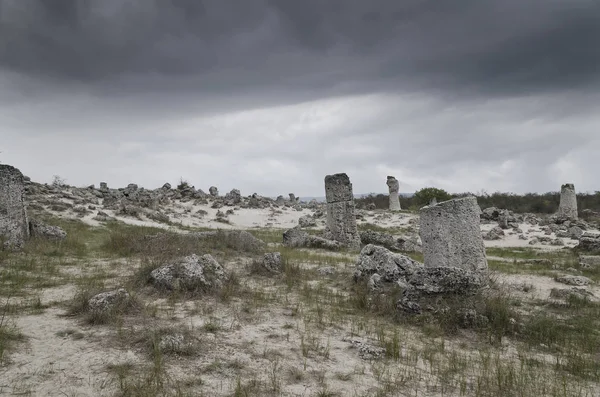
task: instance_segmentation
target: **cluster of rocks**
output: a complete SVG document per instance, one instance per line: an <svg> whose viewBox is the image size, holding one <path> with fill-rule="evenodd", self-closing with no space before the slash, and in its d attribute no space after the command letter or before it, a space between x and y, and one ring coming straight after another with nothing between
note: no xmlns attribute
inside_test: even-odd
<svg viewBox="0 0 600 397"><path fill-rule="evenodd" d="M54 240L63 240L66 236L66 232L57 226L49 226L34 220L29 220L25 199L25 184L29 182L29 178L24 177L20 171L12 166L0 164L0 238L3 242L2 248L11 249L21 249L27 240L32 236L46 238Z"/></svg>
<svg viewBox="0 0 600 397"><path fill-rule="evenodd" d="M370 293L384 293L393 288L400 288L403 297L397 301L397 308L410 313L421 313L421 308L420 300L423 296L445 294L473 294L486 284L485 274L476 272L462 268L445 266L426 266L404 255L392 252L380 246L369 244L363 248L357 261L354 279L358 282L366 280Z"/></svg>
<svg viewBox="0 0 600 397"><path fill-rule="evenodd" d="M506 234L506 230L518 234L519 238L523 240L528 240L519 224L538 225L547 237L555 233L557 238L535 237L530 241L530 244L537 244L564 245L563 241L559 238L569 238L578 241L585 231L592 227L586 222L578 219L576 215L576 200L573 205L574 191L571 184L563 185L563 193L561 196L561 206L558 214L547 217L542 217L532 214L527 213L523 214L518 214L508 210L491 207L483 209L480 214L481 224L498 223L496 226L483 235L484 240L498 240L503 238Z"/></svg>
<svg viewBox="0 0 600 397"><path fill-rule="evenodd" d="M247 208L260 209L286 207L300 211L305 208L318 209L322 205L314 200L308 203L302 202L292 192L288 201L281 196L276 199L261 196L256 193L246 197L241 195L239 189L233 189L222 197L215 186L211 186L208 195L202 190L183 182L174 189L168 182L160 188L154 190L141 188L136 184L130 184L124 188L109 188L106 182L101 182L98 188L93 185L83 188L61 185L40 184L28 181L25 184L25 191L28 196L32 206L42 209L45 204L50 210L62 211L71 209L80 216L84 216L98 210L97 215L93 219L100 221L107 221L112 219L104 211L109 210L118 215L134 217L140 219L144 217L157 222L166 223L172 220L167 211L168 205L176 202L183 203L191 201L198 205L209 205L214 209L220 209L224 207L235 207L229 214L224 210L217 220L227 224L227 217L234 209Z"/></svg>
<svg viewBox="0 0 600 397"><path fill-rule="evenodd" d="M579 240L579 244L575 248L579 251L594 253L600 254L600 232L596 232L586 231L581 236Z"/></svg>
<svg viewBox="0 0 600 397"><path fill-rule="evenodd" d="M487 276L488 266L482 237L479 229L480 219L480 210L474 197L465 197L423 207L420 212L420 234L425 263L420 263L404 255L392 252L383 246L368 244L362 250L357 261L354 278L357 282L366 280L369 290L373 293L385 293L391 289L399 288L402 292L402 296L396 303L397 309L411 313L420 313L422 309L422 299L427 296L445 294L465 295L474 294L487 284ZM386 244L394 244L393 240L385 239Z"/></svg>

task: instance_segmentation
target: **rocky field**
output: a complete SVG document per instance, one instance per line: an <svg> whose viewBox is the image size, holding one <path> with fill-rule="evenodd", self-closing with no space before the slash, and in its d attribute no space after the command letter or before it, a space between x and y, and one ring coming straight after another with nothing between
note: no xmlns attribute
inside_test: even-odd
<svg viewBox="0 0 600 397"><path fill-rule="evenodd" d="M354 213L360 238L360 249L350 249L328 236L326 204L280 197L275 200L257 195L243 196L236 189L222 196L214 187L207 194L188 185L147 190L132 185L119 189L39 184L25 181L25 198L31 236L19 250L0 250L0 395L41 396L588 396L600 396L600 255L600 234L595 223L485 208L478 217L489 270L484 279L467 271L425 267L418 212L356 209Z"/></svg>

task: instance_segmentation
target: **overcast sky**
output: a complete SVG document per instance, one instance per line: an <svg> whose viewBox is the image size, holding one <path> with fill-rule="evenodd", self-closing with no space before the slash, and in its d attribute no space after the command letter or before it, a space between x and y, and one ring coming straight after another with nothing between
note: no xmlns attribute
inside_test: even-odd
<svg viewBox="0 0 600 397"><path fill-rule="evenodd" d="M402 193L433 185L453 192L510 191L519 193L557 191L562 183L572 182L580 192L600 190L600 4L598 0L82 0L0 0L0 162L13 165L36 181L49 182L57 174L73 185L108 183L112 188L134 183L151 189L183 179L206 191L215 184L223 193L237 187L243 194L324 196L323 178L329 173L347 172L357 193L386 192L386 175L396 176Z"/></svg>

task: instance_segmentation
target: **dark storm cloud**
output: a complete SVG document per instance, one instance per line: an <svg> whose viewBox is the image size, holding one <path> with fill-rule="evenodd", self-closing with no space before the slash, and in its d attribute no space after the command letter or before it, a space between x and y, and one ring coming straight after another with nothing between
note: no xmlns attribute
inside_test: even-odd
<svg viewBox="0 0 600 397"><path fill-rule="evenodd" d="M107 95L124 93L169 92L194 96L263 93L265 102L276 103L288 99L352 93L428 89L451 95L503 95L564 90L568 88L597 86L600 78L600 52L596 42L600 34L600 5L592 0L559 1L555 0L472 0L450 1L426 0L329 0L249 0L245 1L153 0L122 1L112 0L0 0L0 68L64 84L95 84L94 89Z"/></svg>
<svg viewBox="0 0 600 397"><path fill-rule="evenodd" d="M386 175L396 175L404 192L433 184L455 192L482 189L520 192L556 190L561 183L574 182L581 190L596 190L594 170L600 166L596 153L600 143L600 52L595 42L600 35L600 4L594 0L211 0L0 0L0 160L16 165L36 180L49 181L54 173L80 185L106 180L117 187L132 182L152 188L181 177L204 189L215 183L223 191L236 187L244 193L321 195L325 173L348 172L357 192L383 191Z"/></svg>

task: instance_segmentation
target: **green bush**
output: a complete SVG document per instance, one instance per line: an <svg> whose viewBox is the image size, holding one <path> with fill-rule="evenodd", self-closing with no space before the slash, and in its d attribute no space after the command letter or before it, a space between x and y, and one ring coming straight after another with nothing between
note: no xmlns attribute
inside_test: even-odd
<svg viewBox="0 0 600 397"><path fill-rule="evenodd" d="M414 204L419 206L423 206L427 205L435 198L438 202L450 200L452 197L452 195L442 189L431 187L427 187L415 192L414 199Z"/></svg>

